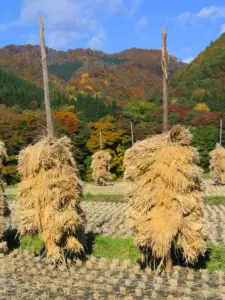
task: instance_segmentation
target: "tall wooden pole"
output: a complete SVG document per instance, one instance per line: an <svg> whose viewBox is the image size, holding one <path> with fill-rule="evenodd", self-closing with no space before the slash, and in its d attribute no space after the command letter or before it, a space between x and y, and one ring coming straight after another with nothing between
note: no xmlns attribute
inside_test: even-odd
<svg viewBox="0 0 225 300"><path fill-rule="evenodd" d="M100 151L102 151L102 132L100 130Z"/></svg>
<svg viewBox="0 0 225 300"><path fill-rule="evenodd" d="M165 28L163 26L162 35L162 60L161 65L162 63L163 79L163 125L162 130L163 132L167 132L168 130L168 64L167 45L167 36Z"/></svg>
<svg viewBox="0 0 225 300"><path fill-rule="evenodd" d="M132 147L134 144L134 137L133 128L133 124L131 120L130 122L131 133Z"/></svg>
<svg viewBox="0 0 225 300"><path fill-rule="evenodd" d="M221 118L220 123L220 144L222 147L222 129L223 125L223 121Z"/></svg>
<svg viewBox="0 0 225 300"><path fill-rule="evenodd" d="M47 133L49 137L52 137L53 135L53 127L51 111L50 100L49 90L48 75L47 63L46 54L45 42L44 33L44 27L42 17L40 17L40 39L41 53L42 61L43 77L44 89L45 107L46 115L47 129Z"/></svg>

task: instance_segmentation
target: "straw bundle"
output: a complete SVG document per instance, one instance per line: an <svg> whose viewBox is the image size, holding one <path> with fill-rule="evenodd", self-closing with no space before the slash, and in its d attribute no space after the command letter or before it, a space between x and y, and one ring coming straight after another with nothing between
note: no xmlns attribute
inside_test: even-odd
<svg viewBox="0 0 225 300"><path fill-rule="evenodd" d="M19 230L21 235L28 234L34 234L38 232L42 235L49 256L58 259L62 257L63 250L67 250L77 254L83 249L84 239L84 216L79 204L83 196L82 182L81 183L74 159L70 150L70 139L66 137L59 139L47 137L42 139L33 146L29 146L20 152L18 170L22 178L22 182L18 185L18 189L21 213L21 217Z"/></svg>
<svg viewBox="0 0 225 300"><path fill-rule="evenodd" d="M225 149L219 144L217 144L215 149L210 153L211 158L210 163L210 170L215 183L216 184L225 184Z"/></svg>
<svg viewBox="0 0 225 300"><path fill-rule="evenodd" d="M106 180L107 181L112 180L112 177L110 171L110 162L112 158L109 152L105 151L98 151L92 155L92 162L91 167L93 171L92 173L92 177L95 182L100 185L104 185Z"/></svg>
<svg viewBox="0 0 225 300"><path fill-rule="evenodd" d="M180 125L176 125L168 133L157 135L153 137L137 143L131 148L126 151L124 161L125 172L124 177L130 182L129 189L126 196L130 203L130 226L133 231L135 241L139 248L142 252L142 256L148 261L151 250L152 254L151 259L156 262L161 258L161 264L167 262L170 258L172 247L181 249L183 256L187 263L193 263L198 259L199 255L204 254L206 250L205 235L205 224L203 214L203 203L199 193L201 190L201 171L196 165L198 158L198 153L194 148L190 147L191 137L190 133Z"/></svg>
<svg viewBox="0 0 225 300"><path fill-rule="evenodd" d="M7 243L3 241L3 235L5 231L6 227L6 217L8 210L8 209L5 196L4 193L4 188L5 184L2 177L1 172L2 162L3 158L7 156L4 143L0 141L0 252L4 252L3 253L7 252Z"/></svg>

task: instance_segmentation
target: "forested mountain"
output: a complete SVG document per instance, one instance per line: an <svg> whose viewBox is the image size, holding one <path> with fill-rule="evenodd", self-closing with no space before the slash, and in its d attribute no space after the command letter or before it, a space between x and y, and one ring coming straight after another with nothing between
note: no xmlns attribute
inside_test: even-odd
<svg viewBox="0 0 225 300"><path fill-rule="evenodd" d="M225 95L225 32L215 41L197 56L192 63L187 66L175 75L170 85L170 93L172 96L173 103L181 103L193 107L197 103L205 103L209 107L211 111L221 111L225 112L225 103L224 99Z"/></svg>
<svg viewBox="0 0 225 300"><path fill-rule="evenodd" d="M47 47L47 57L49 72L50 87L55 90L60 91L66 94L68 98L73 98L79 93L88 93L103 98L106 103L111 103L115 101L119 104L129 103L132 100L147 100L151 96L153 92L161 88L162 81L161 78L161 50L153 50L139 49L135 48L126 50L116 54L107 54L100 51L93 51L89 49L78 49L65 51L56 51ZM9 45L0 49L0 66L6 70L12 72L17 76L33 83L42 88L42 74L41 67L40 50L39 46L28 45L24 46ZM169 75L171 79L177 71L186 64L177 61L176 57L170 56L170 73Z"/></svg>

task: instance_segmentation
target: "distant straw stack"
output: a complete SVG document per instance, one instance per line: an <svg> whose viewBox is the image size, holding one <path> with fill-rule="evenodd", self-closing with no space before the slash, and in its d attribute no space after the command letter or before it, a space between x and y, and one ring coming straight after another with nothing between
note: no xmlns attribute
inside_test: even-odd
<svg viewBox="0 0 225 300"><path fill-rule="evenodd" d="M225 183L225 149L219 144L217 144L215 149L212 151L210 153L211 158L210 163L210 170L215 184L219 184L224 185Z"/></svg>
<svg viewBox="0 0 225 300"><path fill-rule="evenodd" d="M4 192L5 182L4 184L3 178L1 172L2 162L5 156L6 157L7 156L5 147L4 143L0 141L0 253L6 253L8 249L7 244L4 240L3 242L3 236L6 229L6 217L8 210L7 204Z"/></svg>
<svg viewBox="0 0 225 300"><path fill-rule="evenodd" d="M44 241L49 256L56 260L62 258L63 250L75 253L79 253L83 250L84 238L84 223L85 221L83 213L79 205L83 195L83 189L75 161L70 150L71 142L69 138L65 137L59 139L47 137L42 139L33 146L29 146L20 152L18 170L22 178L22 182L18 185L18 189L21 213L21 217L19 230L21 235L40 233Z"/></svg>
<svg viewBox="0 0 225 300"><path fill-rule="evenodd" d="M190 132L180 125L176 125L167 133L154 136L153 137L137 143L131 148L126 151L124 161L125 172L124 177L130 184L126 197L130 204L130 226L133 231L134 239L142 253L142 257L149 264L160 261L165 266L170 258L172 246L181 249L183 256L187 263L195 263L199 256L204 254L206 250L204 219L203 214L203 202L200 195L201 187L201 171L197 166L198 158L198 154L196 150L190 146L191 138ZM152 250L152 257L150 254Z"/></svg>
<svg viewBox="0 0 225 300"><path fill-rule="evenodd" d="M108 181L112 180L112 176L110 172L110 162L112 158L109 152L105 151L98 151L92 155L92 162L91 167L93 171L92 173L92 177L95 182L99 185L105 185L105 182Z"/></svg>

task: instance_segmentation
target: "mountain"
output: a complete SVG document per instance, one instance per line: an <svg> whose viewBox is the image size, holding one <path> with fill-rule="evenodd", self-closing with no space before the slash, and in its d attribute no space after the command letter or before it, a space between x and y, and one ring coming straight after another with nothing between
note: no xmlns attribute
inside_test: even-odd
<svg viewBox="0 0 225 300"><path fill-rule="evenodd" d="M114 99L119 105L128 103L131 99L144 100L148 99L152 93L160 88L162 84L161 75L161 50L151 50L134 48L113 54L107 54L101 51L93 51L89 49L79 49L64 51L57 51L47 47L47 58L49 73L50 88L59 91L63 92L70 98L74 98L77 93L89 93L103 98L107 103L111 103ZM21 46L13 45L9 45L0 49L0 67L12 73L21 78L29 81L42 88L42 75L40 51L39 46L27 45ZM171 80L175 73L182 68L185 64L178 61L175 57L170 56L169 62L170 78Z"/></svg>
<svg viewBox="0 0 225 300"><path fill-rule="evenodd" d="M0 104L4 104L8 106L17 106L23 109L34 109L43 107L43 97L44 93L42 89L33 84L29 82L19 78L12 74L0 69Z"/></svg>
<svg viewBox="0 0 225 300"><path fill-rule="evenodd" d="M172 101L188 105L193 106L197 103L205 102L212 111L225 111L225 103L224 99L225 95L225 33L223 33L217 40L213 42L193 60L193 62L182 69L175 75L170 85L170 95L172 95Z"/></svg>

